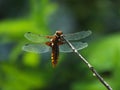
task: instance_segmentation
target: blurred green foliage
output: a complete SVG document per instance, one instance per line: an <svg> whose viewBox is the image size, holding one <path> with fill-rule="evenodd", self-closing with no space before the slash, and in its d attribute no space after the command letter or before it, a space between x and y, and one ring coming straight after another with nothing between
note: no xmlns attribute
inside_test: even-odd
<svg viewBox="0 0 120 90"><path fill-rule="evenodd" d="M30 11L27 17L21 17L13 19L7 19L0 22L0 25L1 45L5 45L9 43L14 45L13 46L13 47L8 46L9 48L13 48L9 51L11 52L5 57L8 57L7 60L1 60L0 69L1 72L0 77L0 88L3 90L28 90L32 89L34 90L35 87L43 87L45 83L48 80L45 80L47 74L40 71L38 69L40 61L40 55L32 53L24 53L24 56L23 54L22 47L25 43L24 33L29 31L39 33L45 34L49 32L50 29L47 27L48 23L48 21L47 21L50 15L57 9L57 5L54 3L50 3L49 0L31 0L29 1L30 7ZM27 68L30 67L32 68ZM2 55L1 56L2 58Z"/></svg>
<svg viewBox="0 0 120 90"><path fill-rule="evenodd" d="M119 61L120 57L120 41L119 43L120 39L120 33L117 33L110 35L106 37L105 36L100 39L89 45L89 49L88 47L86 51L83 52L86 54L87 58L92 65L97 69L102 76L106 78L106 79L110 84L111 86L112 84L113 89L118 90L119 90L119 78L120 72L119 74L120 65ZM94 90L98 90L97 88ZM98 85L93 84L96 86ZM96 81L95 83L97 84ZM102 88L100 89L102 90Z"/></svg>
<svg viewBox="0 0 120 90"><path fill-rule="evenodd" d="M49 28L48 24L50 16L56 12L58 8L58 4L48 0L29 0L27 2L29 7L29 11L26 11L24 16L12 18L7 18L0 21L0 90L107 90L96 78L92 76L92 74L89 70L79 59L75 54L71 53L65 55L60 53L60 56L58 66L54 69L52 68L50 60L50 53L44 54L37 54L25 52L21 50L22 47L27 41L24 36L24 32L31 32L45 34L49 34L51 29ZM119 24L119 13L120 9L119 4L119 0L114 1L108 0L98 0L94 1L84 0L61 0L61 7L63 3L68 7L75 16L78 25L76 28L78 32L80 27L86 29L92 29L93 35L88 39L89 43L89 47L79 52L95 67L95 68L103 77L113 88L115 90L120 90L119 78L120 72L119 74L120 65L119 61L120 57L120 33L114 33L113 35L114 30L120 31ZM22 0L18 0L19 2L23 2ZM16 6L15 10L20 5ZM64 14L62 12L63 16L64 18ZM67 22L65 25L67 26ZM109 35L106 33L110 33Z"/></svg>

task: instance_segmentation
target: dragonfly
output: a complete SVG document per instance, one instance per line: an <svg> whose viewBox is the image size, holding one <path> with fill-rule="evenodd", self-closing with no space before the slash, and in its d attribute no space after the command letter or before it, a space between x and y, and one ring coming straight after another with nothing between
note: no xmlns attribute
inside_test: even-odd
<svg viewBox="0 0 120 90"><path fill-rule="evenodd" d="M85 42L81 42L81 39L88 37L91 33L91 31L90 30L86 31L82 31L74 33L68 34L63 34L63 32L59 30L60 31L56 31L54 35L43 35L37 34L30 32L25 33L24 37L33 43L25 44L22 48L23 50L28 52L41 53L45 53L51 50L51 58L52 66L55 67L58 61L59 53L59 52L70 53L68 52L73 52L73 50L71 48L65 41L64 39L67 39L68 40L69 40L72 45L78 50L80 50L88 46L89 45ZM63 37L65 38L63 39L62 36Z"/></svg>

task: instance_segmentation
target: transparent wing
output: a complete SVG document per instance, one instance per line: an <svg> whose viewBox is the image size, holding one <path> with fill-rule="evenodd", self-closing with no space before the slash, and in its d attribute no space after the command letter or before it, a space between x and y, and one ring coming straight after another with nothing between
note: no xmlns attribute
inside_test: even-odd
<svg viewBox="0 0 120 90"><path fill-rule="evenodd" d="M29 32L28 32L23 35L29 40L33 42L40 43L48 41L48 37L47 39L46 36L41 36L43 35L36 34Z"/></svg>
<svg viewBox="0 0 120 90"><path fill-rule="evenodd" d="M22 50L29 52L39 53L43 53L48 52L50 47L46 46L48 45L42 44L27 44L21 48L24 49Z"/></svg>
<svg viewBox="0 0 120 90"><path fill-rule="evenodd" d="M92 33L89 29L88 31L83 31L71 34L68 34L64 35L65 39L70 40L79 40L84 38L88 36Z"/></svg>
<svg viewBox="0 0 120 90"><path fill-rule="evenodd" d="M81 41L77 42L71 42L72 45L78 50L80 50L88 46L88 44L87 43L79 42ZM73 52L73 51L70 47L70 45L69 47L67 43L64 44L60 45L59 48L60 48L60 52L66 52L64 53Z"/></svg>

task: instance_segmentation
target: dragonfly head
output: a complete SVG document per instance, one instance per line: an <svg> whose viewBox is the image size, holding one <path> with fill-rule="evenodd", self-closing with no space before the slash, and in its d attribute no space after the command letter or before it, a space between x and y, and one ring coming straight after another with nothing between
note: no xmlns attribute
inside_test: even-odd
<svg viewBox="0 0 120 90"><path fill-rule="evenodd" d="M55 35L60 36L64 33L61 31L56 31Z"/></svg>

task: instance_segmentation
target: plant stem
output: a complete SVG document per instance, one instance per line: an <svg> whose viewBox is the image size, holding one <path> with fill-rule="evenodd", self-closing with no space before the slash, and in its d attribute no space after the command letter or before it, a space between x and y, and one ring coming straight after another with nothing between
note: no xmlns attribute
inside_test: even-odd
<svg viewBox="0 0 120 90"><path fill-rule="evenodd" d="M101 83L109 90L112 90L111 86L101 77L90 63L77 51L79 50L76 50L74 46L66 39L65 40L64 36L62 36L63 40L70 46L74 53L78 55L81 59L88 67L92 72L94 76L96 76Z"/></svg>

